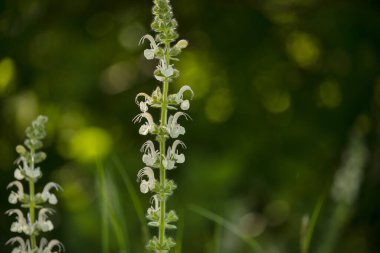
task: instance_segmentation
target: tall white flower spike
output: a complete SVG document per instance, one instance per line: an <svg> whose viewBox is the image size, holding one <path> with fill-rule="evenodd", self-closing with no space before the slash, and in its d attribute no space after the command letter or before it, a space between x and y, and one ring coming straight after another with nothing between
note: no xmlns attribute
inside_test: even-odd
<svg viewBox="0 0 380 253"><path fill-rule="evenodd" d="M141 149L143 153L142 158L143 163L147 166L138 172L137 177L140 184L140 191L143 193L153 192L152 205L148 210L146 218L149 220L148 225L158 228L158 236L154 236L148 243L146 248L157 253L169 253L171 249L175 246L175 240L166 235L166 230L177 228L172 223L177 221L178 219L174 210L167 211L167 200L173 193L177 186L174 181L166 179L167 171L174 169L180 164L185 162L185 156L177 150L180 147L185 148L184 143L178 140L174 140L170 147L168 143L170 138L175 139L184 134L186 129L178 123L179 117L191 118L185 113L180 110L186 111L190 108L190 100L195 95L189 85L185 85L175 94L170 94L169 84L173 82L179 75L179 71L174 67L173 62L178 60L178 55L188 46L188 42L182 39L178 40L178 33L176 32L177 22L173 17L172 8L168 0L154 0L154 4L153 13L155 17L151 27L156 32L155 36L146 35L141 39L140 44L146 40L150 41L150 47L144 51L144 55L148 60L157 59L158 63L153 75L163 85L154 90L151 96L145 93L141 93L137 94L135 101L141 112L133 120L134 123L140 122L144 119L143 123L139 129L139 134L144 135L153 134L155 137L156 144L149 140L145 142ZM152 108L160 108L160 118L158 122L154 123L152 115L147 112ZM155 180L155 173L154 169L158 169L159 180ZM172 110L178 110L177 112L172 115L168 114Z"/></svg>
<svg viewBox="0 0 380 253"><path fill-rule="evenodd" d="M37 245L37 236L42 232L47 232L53 230L53 223L48 219L48 215L53 213L52 209L42 207L44 203L55 205L58 201L56 195L50 190L63 190L58 184L51 182L45 185L41 193L35 192L35 185L42 174L40 167L35 166L46 158L46 154L40 151L43 145L42 140L46 135L45 130L45 124L48 119L44 116L38 116L26 130L26 139L24 145L17 145L16 150L20 157L15 161L17 167L14 172L14 176L17 180L10 183L7 188L12 190L8 199L11 204L15 204L20 203L22 208L29 210L24 214L20 209L12 209L6 212L9 216L15 215L16 221L11 224L10 232L22 233L30 239L24 239L21 237L15 237L9 240L7 244L13 244L18 243L17 247L13 248L12 253L58 253L53 249L63 250L63 245L56 240L47 241L44 237L40 241L40 245ZM26 195L22 182L25 180L29 187L29 191Z"/></svg>
<svg viewBox="0 0 380 253"><path fill-rule="evenodd" d="M155 179L153 170L149 167L145 167L139 171L137 177L138 177L138 181L141 181L140 187L140 191L143 193L147 193L150 189L151 192L154 188L155 186ZM148 180L142 179L144 176L148 177Z"/></svg>

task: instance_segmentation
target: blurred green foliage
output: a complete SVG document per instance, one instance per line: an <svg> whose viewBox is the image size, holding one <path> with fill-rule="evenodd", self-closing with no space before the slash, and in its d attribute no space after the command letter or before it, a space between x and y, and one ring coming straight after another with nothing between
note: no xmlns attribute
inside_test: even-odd
<svg viewBox="0 0 380 253"><path fill-rule="evenodd" d="M341 216L333 243L334 252L373 253L380 249L380 203L377 198L380 188L380 1L256 0L229 1L225 0L173 0L174 13L180 25L179 33L191 43L178 66L181 72L181 78L171 86L172 91L184 84L191 85L196 95L191 110L192 121L186 125L187 163L171 173L180 186L170 205L180 212L183 221L182 252L253 252L246 244L227 229L187 208L192 203L223 217L244 235L258 242L268 252L300 252L300 231L303 217L310 217L320 197L325 197L310 245L310 252L318 252L325 240L324 235L329 231L332 217ZM8 209L6 186L12 177L16 155L14 148L24 137L23 130L37 114L49 115L47 146L48 159L42 165L46 181L50 178L64 187L54 222L57 228L53 237L61 239L70 253L100 252L102 247L102 207L115 210L109 222L109 252L118 252L120 244L126 252L143 252L144 232L129 189L124 185L126 175L132 179L133 187L139 189L133 178L142 165L139 148L144 141L131 121L138 111L133 99L139 91L150 92L157 84L152 75L154 65L144 60L138 40L149 31L151 19L151 1L89 0L64 1L42 0L0 0L0 181L1 190L0 213ZM361 132L370 154L355 204L344 207L330 198L335 171L345 163L344 151L347 147L352 132ZM0 218L0 252L11 251L3 244L10 237L9 228L11 220L4 216ZM104 179L99 183L95 160L101 160ZM122 178L112 157L119 159L126 173ZM147 197L137 194L144 210L149 204ZM120 242L120 232L126 237L124 244ZM105 204L101 194L109 195Z"/></svg>

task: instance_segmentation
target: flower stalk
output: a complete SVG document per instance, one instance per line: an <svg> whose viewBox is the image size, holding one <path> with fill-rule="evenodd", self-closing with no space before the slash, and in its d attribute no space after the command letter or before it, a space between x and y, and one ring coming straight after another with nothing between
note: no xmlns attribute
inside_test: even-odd
<svg viewBox="0 0 380 253"><path fill-rule="evenodd" d="M39 246L37 243L37 236L45 232L52 231L54 227L48 216L53 213L52 209L42 206L45 204L56 205L57 201L55 194L51 192L52 189L61 190L60 186L52 182L46 184L41 193L36 193L35 189L36 183L42 176L41 170L36 165L46 159L46 154L41 151L37 151L43 147L42 139L46 136L45 125L47 121L47 117L43 116L38 116L26 130L27 139L25 140L24 145L18 145L15 150L20 156L15 162L18 167L14 172L14 176L16 180L10 183L7 188L10 189L17 189L17 192L12 190L8 199L11 204L15 204L20 203L22 208L29 210L25 219L24 214L20 209L12 209L7 211L8 216L16 215L16 222L13 222L10 230L15 233L24 234L29 238L25 240L19 236L10 239L6 244L12 244L19 243L11 252L24 253L51 253L64 250L63 244L56 240L51 240L49 243L45 238L41 238ZM29 187L29 194L25 194L22 182L23 180L27 182Z"/></svg>
<svg viewBox="0 0 380 253"><path fill-rule="evenodd" d="M151 25L152 29L156 32L156 36L146 35L142 37L140 44L147 40L150 44L150 48L144 50L144 55L147 60L158 59L158 66L154 72L154 76L158 81L162 83L162 92L159 86L153 91L151 96L145 93L139 93L136 97L136 103L142 112L134 118L134 122L146 121L139 129L140 135L154 135L159 148L157 152L153 141L149 141L145 142L141 150L144 154L142 159L146 166L138 172L138 181L140 181L140 189L142 193L153 192L152 205L147 212L148 225L158 228L158 237L154 236L147 244L147 249L159 253L165 253L169 252L171 248L175 246L175 241L165 233L170 229L176 229L176 226L170 223L176 222L178 218L174 210L167 212L167 199L177 187L173 180L167 179L167 171L176 168L176 164L183 163L185 159L184 155L178 153L177 146L186 147L181 141L175 140L172 146L167 148L168 140L177 138L181 135L185 134L185 128L178 124L178 120L182 115L187 119L187 114L179 111L170 116L168 111L184 110L188 110L190 106L189 100L183 98L185 92L191 93L191 99L193 96L193 92L189 86L185 85L175 94L169 94L169 86L172 81L179 76L179 72L171 63L181 52L189 43L185 40L180 40L174 44L178 37L178 33L176 32L177 22L173 17L172 8L168 0L154 0L154 4L153 11L154 19ZM149 108L160 108L160 118L159 125L155 123L151 114L148 112ZM159 174L159 180L155 180L155 174L154 169L157 169Z"/></svg>

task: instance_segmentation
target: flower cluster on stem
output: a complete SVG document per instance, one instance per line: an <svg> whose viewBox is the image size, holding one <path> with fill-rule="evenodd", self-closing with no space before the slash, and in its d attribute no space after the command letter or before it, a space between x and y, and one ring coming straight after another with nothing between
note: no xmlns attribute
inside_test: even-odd
<svg viewBox="0 0 380 253"><path fill-rule="evenodd" d="M145 93L139 93L136 97L136 103L141 111L133 120L135 122L143 122L138 132L142 135L154 135L156 144L151 140L146 141L141 148L143 155L142 160L146 166L138 172L137 178L140 183L140 189L142 193L154 193L151 199L152 205L147 211L148 225L158 229L158 236L154 236L147 244L147 249L159 253L165 253L169 252L171 248L175 246L175 242L173 238L167 236L166 230L171 229L177 229L174 224L178 219L175 210L167 211L166 201L177 187L174 181L167 179L166 175L167 171L174 169L180 164L185 162L185 158L184 154L180 153L180 149L186 148L185 144L179 140L174 140L170 146L168 143L169 139L175 139L185 134L185 128L178 123L181 118L187 119L191 118L184 112L190 108L190 103L188 99L185 99L185 95L190 99L194 96L193 92L190 86L184 85L176 94L169 94L169 85L173 80L179 76L179 71L173 67L172 61L178 61L177 57L188 44L186 40L178 40L178 33L176 32L177 22L173 17L172 8L168 0L154 0L153 14L154 18L151 27L156 33L155 37L148 35L143 36L140 43L148 41L151 46L144 51L144 55L147 60L158 60L158 65L154 72L154 76L158 81L162 83L162 89L158 87L149 95ZM148 112L150 108L156 108L160 109L160 118L157 124L152 115ZM159 179L154 175L158 173Z"/></svg>
<svg viewBox="0 0 380 253"><path fill-rule="evenodd" d="M16 150L19 156L15 163L17 167L14 172L14 176L16 180L10 183L7 188L12 190L8 199L11 204L20 204L22 208L27 209L25 218L24 212L19 209L12 209L7 211L8 216L15 216L16 221L11 224L11 232L27 235L28 239L17 236L9 240L7 244L16 245L11 253L55 253L64 250L63 246L59 241L54 239L50 241L42 237L38 245L37 238L41 233L50 231L54 228L53 223L49 220L49 216L55 211L44 205L54 205L58 203L57 198L53 191L62 189L57 183L50 182L45 185L41 193L37 193L35 190L36 183L42 176L41 168L36 165L46 159L46 154L39 150L43 147L42 139L46 136L45 125L48 119L44 116L38 116L26 130L26 139L23 145L17 145ZM29 190L28 193L24 191L24 186L23 182L28 185Z"/></svg>

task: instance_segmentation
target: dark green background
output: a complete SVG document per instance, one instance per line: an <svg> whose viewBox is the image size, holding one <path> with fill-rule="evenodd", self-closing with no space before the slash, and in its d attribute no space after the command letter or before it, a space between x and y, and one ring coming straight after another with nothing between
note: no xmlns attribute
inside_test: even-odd
<svg viewBox="0 0 380 253"><path fill-rule="evenodd" d="M299 252L301 219L306 214L311 214L319 198L325 198L309 252L316 252L328 239L324 237L335 225L340 227L333 252L374 253L380 250L380 201L380 124L380 1L358 1L276 0L249 1L201 0L173 0L173 6L181 38L189 39L190 45L180 57L179 69L182 75L171 87L172 93L184 84L192 85L195 95L189 112L193 120L185 123L186 163L168 175L180 186L168 204L178 211L184 224L183 252L217 252L217 244L222 252L251 252L244 242L230 232L189 209L189 204L195 204L221 215L245 233L258 241L267 252ZM46 114L49 118L46 148L48 159L41 165L44 175L42 182L54 180L65 188L53 219L57 229L46 237L61 239L69 253L101 252L101 222L99 190L96 178L95 156L101 159L109 182L109 196L118 212L118 220L124 229L128 252L142 252L144 243L139 222L129 194L115 169L114 160L120 159L137 192L136 173L143 165L139 148L146 138L138 135L138 126L131 123L138 111L133 99L138 92L151 92L158 85L152 75L155 63L146 61L142 55L145 46L138 46L139 39L150 31L151 1L83 0L68 1L38 0L0 0L0 189L0 244L1 252L10 252L12 248L3 246L11 234L8 229L12 220L3 213L12 206L7 203L8 191L4 190L12 178L16 156L14 147L24 139L23 130L37 114ZM354 204L346 207L347 215L339 221L331 222L331 215L338 204L329 198L336 170L344 164L343 154L353 131L365 133L364 139L370 155L364 170L358 197ZM149 197L138 193L143 208L149 208ZM111 231L111 252L118 252L117 243Z"/></svg>

